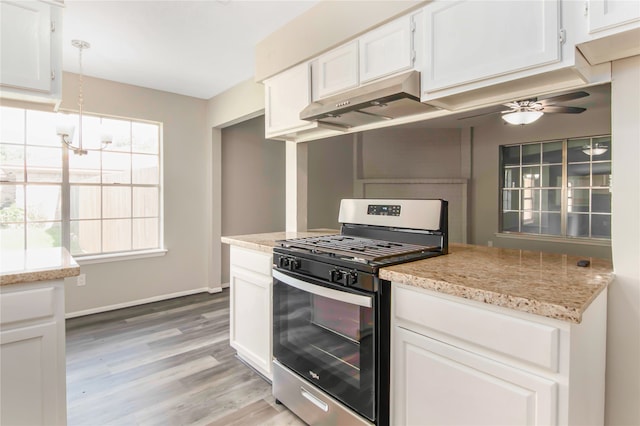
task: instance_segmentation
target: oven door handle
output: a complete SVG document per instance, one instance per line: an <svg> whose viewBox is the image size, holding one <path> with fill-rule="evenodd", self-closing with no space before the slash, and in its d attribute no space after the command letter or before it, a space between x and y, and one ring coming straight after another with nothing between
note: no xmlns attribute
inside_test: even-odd
<svg viewBox="0 0 640 426"><path fill-rule="evenodd" d="M372 302L373 296L365 296L352 293L345 291L341 291L332 289L318 285L315 285L285 274L275 269L273 271L273 277L285 284L299 289L306 292L331 299L368 308L372 308Z"/></svg>

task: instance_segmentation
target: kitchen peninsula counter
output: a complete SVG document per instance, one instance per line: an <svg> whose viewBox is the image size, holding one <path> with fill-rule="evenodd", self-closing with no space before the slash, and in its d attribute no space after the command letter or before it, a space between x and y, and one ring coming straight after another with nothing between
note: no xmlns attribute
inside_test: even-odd
<svg viewBox="0 0 640 426"><path fill-rule="evenodd" d="M2 409L2 424L63 425L67 423L66 398L65 327L65 278L79 275L81 269L66 249L58 247L38 249L0 251L0 347L2 390L0 401Z"/></svg>
<svg viewBox="0 0 640 426"><path fill-rule="evenodd" d="M539 315L573 323L580 323L583 314L590 304L614 279L611 261L551 253L451 243L447 255L382 268L378 271L380 278L394 282L523 312ZM336 230L322 229L318 230L295 232L279 232L222 237L221 242L271 254L277 240L323 235L336 234ZM586 267L577 267L577 262L583 259L589 260L590 264Z"/></svg>
<svg viewBox="0 0 640 426"><path fill-rule="evenodd" d="M80 267L66 249L59 247L56 248L22 250L8 250L0 252L1 261L0 264L0 286L10 285L41 281L62 279L68 277L80 275Z"/></svg>
<svg viewBox="0 0 640 426"><path fill-rule="evenodd" d="M417 287L467 299L574 323L580 323L583 314L590 304L614 279L612 264L607 260L550 253L459 244L449 244L449 254L428 259L381 268L379 273L380 277L393 282ZM584 259L591 263L586 267L577 266L577 262Z"/></svg>

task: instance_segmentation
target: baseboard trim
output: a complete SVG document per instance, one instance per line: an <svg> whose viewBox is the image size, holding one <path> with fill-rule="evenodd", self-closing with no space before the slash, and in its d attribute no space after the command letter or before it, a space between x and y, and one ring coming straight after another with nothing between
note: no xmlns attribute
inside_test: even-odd
<svg viewBox="0 0 640 426"><path fill-rule="evenodd" d="M115 310L140 305L165 300L189 295L206 292L213 293L217 293L222 291L222 288L212 288L207 287L201 288L151 297L149 298L136 300L112 305L105 306L79 311L64 314L66 319L67 319Z"/></svg>

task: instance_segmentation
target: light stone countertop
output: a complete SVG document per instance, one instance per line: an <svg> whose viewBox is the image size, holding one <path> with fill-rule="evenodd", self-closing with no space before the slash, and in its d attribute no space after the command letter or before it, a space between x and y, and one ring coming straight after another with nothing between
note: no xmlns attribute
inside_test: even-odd
<svg viewBox="0 0 640 426"><path fill-rule="evenodd" d="M558 254L511 249L506 249L451 243L449 247L449 254L432 258L382 268L378 271L380 278L395 282L524 312L579 324L583 313L600 292L604 290L614 279L611 261ZM315 230L304 232L281 232L223 237L221 242L270 253L277 240L339 233L335 230ZM591 262L588 267L577 267L576 262L585 258Z"/></svg>
<svg viewBox="0 0 640 426"><path fill-rule="evenodd" d="M379 274L381 278L391 281L507 308L579 324L583 313L600 292L604 290L614 279L611 261L600 259L539 252L458 244L449 244L449 254L428 259L381 268ZM582 259L590 260L589 267L580 267L575 264Z"/></svg>
<svg viewBox="0 0 640 426"><path fill-rule="evenodd" d="M53 280L80 275L80 267L66 249L58 247L56 248L20 250L4 250L0 252L0 285L4 286L38 281Z"/></svg>
<svg viewBox="0 0 640 426"><path fill-rule="evenodd" d="M338 234L339 230L329 229L314 229L309 231L275 232L269 233L253 234L233 236L221 236L221 242L245 248L271 253L273 248L276 246L276 241L281 240L326 235Z"/></svg>

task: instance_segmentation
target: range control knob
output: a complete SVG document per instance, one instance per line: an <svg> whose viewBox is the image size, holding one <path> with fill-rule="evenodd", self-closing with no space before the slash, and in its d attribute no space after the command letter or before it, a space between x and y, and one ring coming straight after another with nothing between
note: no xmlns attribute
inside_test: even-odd
<svg viewBox="0 0 640 426"><path fill-rule="evenodd" d="M343 278L345 273L342 271L336 268L336 269L331 270L329 274L329 278L330 282L340 282Z"/></svg>
<svg viewBox="0 0 640 426"><path fill-rule="evenodd" d="M357 281L357 276L358 278L357 271L353 270L346 274L345 280L345 284L348 286L350 286L354 285Z"/></svg>
<svg viewBox="0 0 640 426"><path fill-rule="evenodd" d="M292 271L301 267L301 263L299 259L294 258L290 258L292 259L289 259L288 269Z"/></svg>
<svg viewBox="0 0 640 426"><path fill-rule="evenodd" d="M288 268L289 266L289 258L281 256L278 260L278 266L281 268Z"/></svg>

